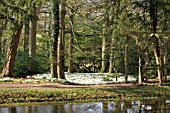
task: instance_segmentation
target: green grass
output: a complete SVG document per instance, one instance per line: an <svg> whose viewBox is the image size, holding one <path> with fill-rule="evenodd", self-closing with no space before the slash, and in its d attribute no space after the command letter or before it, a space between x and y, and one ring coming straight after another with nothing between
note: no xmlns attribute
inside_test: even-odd
<svg viewBox="0 0 170 113"><path fill-rule="evenodd" d="M155 86L136 86L132 87L128 87L102 88L0 88L0 104L18 103L37 102L41 102L66 101L88 101L107 100L134 100L153 99L169 99L170 97L170 86L159 87Z"/></svg>

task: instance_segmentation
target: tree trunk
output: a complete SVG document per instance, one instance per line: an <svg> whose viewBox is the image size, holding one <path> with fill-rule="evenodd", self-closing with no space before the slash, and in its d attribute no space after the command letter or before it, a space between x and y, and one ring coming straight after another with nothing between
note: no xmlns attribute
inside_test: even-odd
<svg viewBox="0 0 170 113"><path fill-rule="evenodd" d="M128 80L129 66L129 52L128 54L129 48L129 42L130 38L127 34L125 44L125 80L126 84Z"/></svg>
<svg viewBox="0 0 170 113"><path fill-rule="evenodd" d="M162 69L161 62L160 49L158 36L156 35L157 23L157 6L158 4L156 0L150 0L150 22L151 34L152 32L151 36L153 45L153 49L156 60L157 65L157 69L159 82L160 86L162 83Z"/></svg>
<svg viewBox="0 0 170 113"><path fill-rule="evenodd" d="M68 41L69 46L68 51L68 72L71 73L73 72L73 39L74 35L73 31L74 33L73 28L73 14L72 13L74 12L71 12L70 17L69 30L70 30L69 43Z"/></svg>
<svg viewBox="0 0 170 113"><path fill-rule="evenodd" d="M143 79L142 74L142 64L141 60L142 60L141 54L141 50L139 46L138 49L139 47L138 52L139 56L139 60L138 73L138 84L142 84L142 77Z"/></svg>
<svg viewBox="0 0 170 113"><path fill-rule="evenodd" d="M23 46L24 52L27 52L28 54L29 50L29 45L28 47L29 41L29 20L26 18L25 17L24 24L24 37Z"/></svg>
<svg viewBox="0 0 170 113"><path fill-rule="evenodd" d="M102 43L102 64L101 71L102 73L105 72L106 68L106 38L107 37L103 36Z"/></svg>
<svg viewBox="0 0 170 113"><path fill-rule="evenodd" d="M8 40L3 38L3 39L2 43L3 41L2 46L2 53L5 54L6 54L7 50L6 43L7 41Z"/></svg>
<svg viewBox="0 0 170 113"><path fill-rule="evenodd" d="M138 65L139 63L138 68L138 84L142 84L143 80L141 79L143 79L142 72L142 55L141 44L141 40L139 36L138 38L137 36L136 41L138 48Z"/></svg>
<svg viewBox="0 0 170 113"><path fill-rule="evenodd" d="M167 81L167 71L168 57L168 48L169 40L168 40L165 45L164 51L165 49L164 54L164 55L163 59L165 68L164 69L164 80Z"/></svg>
<svg viewBox="0 0 170 113"><path fill-rule="evenodd" d="M144 67L146 70L144 73L144 75L142 79L143 82L144 80L144 76L145 78L145 82L149 81L148 80L148 70L147 69L148 67L149 61L150 63L148 48L145 53L145 57L144 58L145 62L145 66Z"/></svg>
<svg viewBox="0 0 170 113"><path fill-rule="evenodd" d="M9 21L5 20L5 22L1 19L2 30L1 28L0 31L0 55L6 54L6 53L5 49L6 51L5 44L6 46L5 42L6 44L6 39L3 40L2 34L3 36L3 30L6 29L7 25L7 22Z"/></svg>
<svg viewBox="0 0 170 113"><path fill-rule="evenodd" d="M51 24L51 31L50 29L51 33L51 41L52 39L51 46L51 77L54 78L58 78L57 67L57 49L58 45L57 47L58 42L59 30L59 0L52 0L50 1L51 5L51 11L52 9L51 13L52 11L51 18L52 18L51 21L52 19Z"/></svg>
<svg viewBox="0 0 170 113"><path fill-rule="evenodd" d="M37 11L36 6L34 3L33 15L34 15L30 22L30 28L31 32L30 30L29 44L29 55L32 56L36 54L36 34L37 20L38 16L37 18Z"/></svg>
<svg viewBox="0 0 170 113"><path fill-rule="evenodd" d="M65 79L64 70L64 43L65 29L65 23L64 23L66 11L65 6L65 2L67 1L63 0L61 2L61 11L60 15L61 13L60 26L61 24L60 34L58 42L58 78L61 79Z"/></svg>
<svg viewBox="0 0 170 113"><path fill-rule="evenodd" d="M0 28L0 57L2 54L2 30Z"/></svg>
<svg viewBox="0 0 170 113"><path fill-rule="evenodd" d="M110 33L109 28L109 4L108 6L109 2L108 0L104 0L103 3L104 1L104 5L103 9L105 14L104 17L104 25L103 32L102 47L102 64L101 71L102 73L106 71L106 48L108 35L110 35L109 31Z"/></svg>
<svg viewBox="0 0 170 113"><path fill-rule="evenodd" d="M18 46L21 32L22 30L23 25L22 21L18 27L17 25L17 31L13 34L9 49L8 50L5 62L2 73L1 72L0 77L6 77L4 76L13 77L13 75L12 75L14 67L16 56Z"/></svg>
<svg viewBox="0 0 170 113"><path fill-rule="evenodd" d="M162 65L161 61L162 62L160 54L160 50L159 45L158 37L154 36L151 37L154 38L154 43L153 41L154 45L154 49L153 47L155 58L156 56L156 61L158 68L157 67L158 74L158 78L160 86L162 83L162 68L161 63Z"/></svg>
<svg viewBox="0 0 170 113"><path fill-rule="evenodd" d="M0 57L2 54L2 36L3 30L2 32L3 29L2 28L4 27L0 28ZM3 26L3 20L1 18L0 21L1 26Z"/></svg>
<svg viewBox="0 0 170 113"><path fill-rule="evenodd" d="M113 49L114 49L114 33L112 34L112 38L111 38L111 44L110 44L110 58L109 59L110 66L109 66L109 73L112 73L113 72L113 58L115 57L113 56ZM114 31L113 31L114 32Z"/></svg>

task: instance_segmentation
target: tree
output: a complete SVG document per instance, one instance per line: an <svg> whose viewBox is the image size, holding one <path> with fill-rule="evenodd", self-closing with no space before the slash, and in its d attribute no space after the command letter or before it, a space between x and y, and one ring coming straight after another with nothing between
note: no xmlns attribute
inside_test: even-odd
<svg viewBox="0 0 170 113"><path fill-rule="evenodd" d="M164 80L166 81L167 80L167 76L168 68L167 70L168 58L168 52L169 48L168 47L170 43L170 40L169 39L165 42L164 47L164 54L163 58L164 66L164 71L163 69L164 73Z"/></svg>
<svg viewBox="0 0 170 113"><path fill-rule="evenodd" d="M74 31L73 26L74 17L74 13L73 9L70 9L69 12L69 21L70 19L69 24L69 34L70 34L68 42L69 47L68 50L68 72L71 73L73 72L73 45L74 37L74 33L73 29Z"/></svg>
<svg viewBox="0 0 170 113"><path fill-rule="evenodd" d="M109 7L110 9L109 4L109 0L104 0L103 3L104 1L103 5L104 3L103 8L104 18L103 22L104 20L103 30L103 34L104 34L102 38L102 61L101 72L105 72L106 70L106 64L107 60L106 59L106 55L107 51L106 51L108 39L110 34L109 31L110 26L109 25Z"/></svg>
<svg viewBox="0 0 170 113"><path fill-rule="evenodd" d="M57 67L57 50L58 44L59 28L59 2L61 1L57 0L52 0L50 1L51 5L51 13L52 11L51 18L52 18L51 21L51 72L52 78L58 78Z"/></svg>
<svg viewBox="0 0 170 113"><path fill-rule="evenodd" d="M23 41L24 39L23 44L23 48L24 52L30 53L29 52L29 44L28 46L29 42L29 20L28 16L25 16L24 21L24 37Z"/></svg>
<svg viewBox="0 0 170 113"><path fill-rule="evenodd" d="M128 34L126 35L125 48L125 60L124 58L125 62L125 81L127 84L128 79L129 69L129 42L130 38Z"/></svg>
<svg viewBox="0 0 170 113"><path fill-rule="evenodd" d="M142 54L140 46L140 42L138 42L138 54L139 58L138 61L139 59L138 63L139 61L138 70L138 84L142 84L142 77L143 79L142 72Z"/></svg>
<svg viewBox="0 0 170 113"><path fill-rule="evenodd" d="M157 31L157 18L158 20L157 16L158 10L157 11L158 4L157 0L150 0L149 5L150 3L150 29L152 34L150 36L152 39L153 49L156 60L156 61L158 68L157 67L158 74L159 84L162 84L162 60L160 54L159 38L156 31Z"/></svg>
<svg viewBox="0 0 170 113"><path fill-rule="evenodd" d="M61 5L60 9L61 7L60 12L61 17L60 20L60 27L61 25L60 31L60 35L58 41L58 78L63 79L65 79L64 70L64 44L65 30L65 21L64 23L66 11L65 7L66 3L66 0L62 0L60 4Z"/></svg>
<svg viewBox="0 0 170 113"><path fill-rule="evenodd" d="M114 60L113 62L114 57L114 53L113 48L114 50L114 44L115 42L114 41L115 31L113 31L111 40L110 44L111 42L110 47L110 51L109 64L110 65L109 68L109 73L112 73L113 72Z"/></svg>
<svg viewBox="0 0 170 113"><path fill-rule="evenodd" d="M33 17L31 18L30 25L30 30L29 45L29 55L32 56L36 54L36 34L37 20L38 19L37 14L37 10L36 5L37 4L33 3L33 8L32 13L33 11Z"/></svg>
<svg viewBox="0 0 170 113"><path fill-rule="evenodd" d="M17 50L18 46L21 33L23 25L23 24L22 20L20 23L16 25L17 28L12 37L12 38L9 49L8 50L4 66L1 74L0 75L2 77L6 76L11 77L13 77L12 72L13 74L14 65L16 57Z"/></svg>
<svg viewBox="0 0 170 113"><path fill-rule="evenodd" d="M10 10L7 12L10 14L4 14L3 16L10 20L13 25L13 32L11 41L6 57L2 72L0 75L2 77L6 76L11 77L13 77L13 71L16 57L19 41L23 26L23 19L21 15L25 13L25 10L24 10L19 7L14 6L9 3L5 1L0 1L4 6L9 7L10 7ZM12 14L16 14L15 18L13 18L14 15ZM14 13L11 13L12 12Z"/></svg>
<svg viewBox="0 0 170 113"><path fill-rule="evenodd" d="M0 28L0 57L2 54L2 30ZM0 21L2 21L1 18Z"/></svg>

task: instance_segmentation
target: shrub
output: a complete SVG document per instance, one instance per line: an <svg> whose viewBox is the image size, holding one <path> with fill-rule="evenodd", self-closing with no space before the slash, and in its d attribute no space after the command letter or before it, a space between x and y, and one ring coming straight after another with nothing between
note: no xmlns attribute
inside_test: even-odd
<svg viewBox="0 0 170 113"><path fill-rule="evenodd" d="M15 63L13 75L16 77L21 76L28 74L32 74L43 73L49 70L50 68L50 63L48 57L42 56L41 55L29 56L29 54L24 52L18 52L17 55L16 61Z"/></svg>
<svg viewBox="0 0 170 113"><path fill-rule="evenodd" d="M148 74L150 79L156 78L157 74L157 71L153 70L148 70Z"/></svg>

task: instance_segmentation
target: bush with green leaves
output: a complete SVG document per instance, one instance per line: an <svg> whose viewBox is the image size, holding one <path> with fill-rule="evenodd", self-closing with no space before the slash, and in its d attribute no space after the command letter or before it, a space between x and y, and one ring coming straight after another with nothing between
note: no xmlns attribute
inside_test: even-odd
<svg viewBox="0 0 170 113"><path fill-rule="evenodd" d="M148 74L150 79L156 78L157 74L157 71L155 70L148 70Z"/></svg>
<svg viewBox="0 0 170 113"><path fill-rule="evenodd" d="M19 51L17 54L16 63L15 61L14 71L13 73L14 77L23 77L25 75L30 75L39 73L43 73L49 71L50 67L50 62L49 57L40 55L31 56L30 57L28 53L22 52Z"/></svg>

